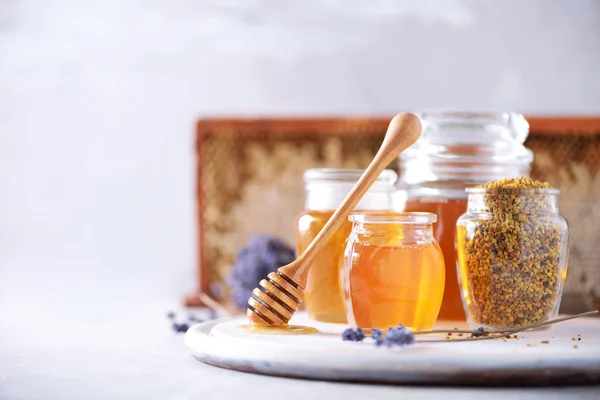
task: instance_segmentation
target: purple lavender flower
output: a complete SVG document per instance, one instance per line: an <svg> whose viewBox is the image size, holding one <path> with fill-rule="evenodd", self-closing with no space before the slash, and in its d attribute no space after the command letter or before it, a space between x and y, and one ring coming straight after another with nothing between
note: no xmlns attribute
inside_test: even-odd
<svg viewBox="0 0 600 400"><path fill-rule="evenodd" d="M374 328L373 330L372 328L372 333L371 337L375 340L375 345L378 347L382 345L383 345L384 340L383 339L383 334L381 330L379 329Z"/></svg>
<svg viewBox="0 0 600 400"><path fill-rule="evenodd" d="M486 332L485 328L484 327L480 327L475 330L476 331L478 332L472 334L473 337L479 337L485 334Z"/></svg>
<svg viewBox="0 0 600 400"><path fill-rule="evenodd" d="M385 335L384 342L385 346L388 347L398 346L403 347L414 343L414 335L406 328L403 326L400 328L389 328L387 334Z"/></svg>
<svg viewBox="0 0 600 400"><path fill-rule="evenodd" d="M189 324L183 323L177 323L175 321L172 325L173 330L178 333L186 333L189 328Z"/></svg>
<svg viewBox="0 0 600 400"><path fill-rule="evenodd" d="M402 347L413 344L415 340L414 336L411 331L399 323L398 328L390 327L385 334L379 329L373 328L371 336L377 347L385 346L389 348L395 346ZM343 332L342 337L344 341L362 341L365 337L364 332L359 328L355 329L349 328Z"/></svg>
<svg viewBox="0 0 600 400"><path fill-rule="evenodd" d="M351 341L360 342L364 340L366 336L361 328L358 328L355 330L351 328L347 328L342 334L342 339L345 341Z"/></svg>
<svg viewBox="0 0 600 400"><path fill-rule="evenodd" d="M170 322L172 330L177 333L184 333L188 331L191 325L204 322L205 319L200 318L190 312L187 316L187 321L183 322L178 322L176 316L175 312L169 311L166 315ZM209 309L210 312L212 312L208 319L214 319L216 316L213 311Z"/></svg>
<svg viewBox="0 0 600 400"><path fill-rule="evenodd" d="M238 308L242 309L247 307L247 301L252 296L252 291L258 284L263 279L271 272L275 271L282 266L291 263L295 258L295 251L283 241L277 238L265 235L258 235L252 237L248 246L239 250L235 263L227 280L227 282L231 290L230 295L232 301Z"/></svg>

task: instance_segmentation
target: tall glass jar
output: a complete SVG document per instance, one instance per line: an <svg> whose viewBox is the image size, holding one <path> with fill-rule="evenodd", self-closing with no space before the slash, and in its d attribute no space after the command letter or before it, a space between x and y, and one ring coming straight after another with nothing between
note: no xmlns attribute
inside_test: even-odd
<svg viewBox="0 0 600 400"><path fill-rule="evenodd" d="M514 328L556 318L567 273L568 247L568 226L566 221L558 212L557 199L558 189L474 188L468 190L468 211L457 221L457 241L461 287L469 324L473 326L500 329Z"/></svg>
<svg viewBox="0 0 600 400"><path fill-rule="evenodd" d="M455 229L457 218L466 211L467 203L465 189L496 179L529 176L530 165L533 160L533 153L522 145L528 136L529 126L522 115L511 113L485 113L446 111L428 111L418 113L423 129L420 139L400 156L400 166L401 172L398 186L408 191L405 211L418 211L435 213L439 217L434 227L434 234L440 245L444 255L446 268L446 285L439 318L447 320L464 320L465 316L458 283Z"/></svg>
<svg viewBox="0 0 600 400"><path fill-rule="evenodd" d="M340 270L343 263L343 253L346 241L351 230L351 223L348 221L342 225L315 259L309 273L306 287L304 291L304 303L310 317L316 321L346 323L346 318L340 285ZM305 211L298 216L297 223L297 247L298 253L304 251L320 231L363 173L363 170L341 169L310 169L305 172L304 176L306 196ZM393 170L385 170L357 205L356 210L391 210L393 205L392 201L397 175Z"/></svg>
<svg viewBox="0 0 600 400"><path fill-rule="evenodd" d="M429 213L400 213L354 212L348 218L353 224L345 252L345 263L342 282L347 314L350 325L366 329L384 329L401 324L412 330L427 330L432 328L438 316L443 295L445 274L444 261L441 250L433 235L432 227L437 215Z"/></svg>

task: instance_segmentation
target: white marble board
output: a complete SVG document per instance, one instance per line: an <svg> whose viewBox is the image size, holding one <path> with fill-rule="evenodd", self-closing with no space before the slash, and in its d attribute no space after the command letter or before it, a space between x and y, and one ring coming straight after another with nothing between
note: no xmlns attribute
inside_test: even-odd
<svg viewBox="0 0 600 400"><path fill-rule="evenodd" d="M194 357L208 364L246 372L322 380L408 384L499 385L555 385L593 383L600 384L600 318L584 318L559 323L545 331L520 333L518 339L435 343L417 342L414 346L394 349L376 347L369 337L362 343L341 341L341 333L347 325L319 323L311 320L303 313L297 313L290 323L315 326L320 333L304 335L266 335L245 333L237 328L247 323L246 317L208 321L194 326L186 333L185 342ZM463 327L467 325L451 324L442 328ZM437 339L445 337L442 333Z"/></svg>

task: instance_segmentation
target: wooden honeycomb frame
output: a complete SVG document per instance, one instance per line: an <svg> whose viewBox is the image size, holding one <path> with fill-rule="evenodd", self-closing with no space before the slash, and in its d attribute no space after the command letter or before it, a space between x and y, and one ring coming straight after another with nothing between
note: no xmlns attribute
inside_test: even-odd
<svg viewBox="0 0 600 400"><path fill-rule="evenodd" d="M295 216L302 210L304 197L302 173L305 169L317 167L348 168L365 168L381 143L390 118L284 118L280 119L208 119L198 121L196 131L198 238L198 290L218 298L223 287L223 281L239 247L244 245L253 233L266 233L279 236L293 245ZM571 224L571 263L566 291L574 296L581 295L580 306L569 306L567 297L565 307L575 309L600 301L600 269L594 263L600 259L600 253L592 242L600 243L600 228L594 226L594 220L600 220L600 181L597 174L600 164L600 117L560 118L528 117L531 129L526 145L533 150L536 158L532 167L532 176L537 179L549 180L561 189L560 203L561 211ZM190 306L202 304L194 294L185 301Z"/></svg>

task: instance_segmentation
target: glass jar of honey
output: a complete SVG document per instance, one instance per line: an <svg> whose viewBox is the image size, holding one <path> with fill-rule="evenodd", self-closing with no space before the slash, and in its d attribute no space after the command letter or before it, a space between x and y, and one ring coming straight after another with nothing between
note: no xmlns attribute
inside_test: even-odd
<svg viewBox="0 0 600 400"><path fill-rule="evenodd" d="M436 215L429 213L388 213L368 212L366 213L352 213L349 218L353 225L345 252L345 261L342 281L348 321L352 326L367 329L377 328L384 329L402 324L412 330L427 330L433 327L438 316L443 296L445 276L444 258L441 250L433 235L432 223L436 222Z"/></svg>
<svg viewBox="0 0 600 400"><path fill-rule="evenodd" d="M418 113L423 128L422 135L416 143L400 155L400 178L397 185L406 191L407 197L405 211L415 211L436 213L438 217L437 222L434 226L434 235L443 251L446 268L446 284L439 318L445 320L464 320L465 316L458 281L455 229L457 219L467 210L467 201L465 189L496 179L529 176L530 165L533 160L533 153L523 145L529 133L529 125L521 114L509 113L475 113L448 111L428 111Z"/></svg>
<svg viewBox="0 0 600 400"><path fill-rule="evenodd" d="M345 323L346 317L340 285L340 270L343 263L343 253L347 239L351 231L352 224L347 220L338 230L314 260L309 273L306 287L304 291L304 305L310 317L317 321ZM298 216L297 223L297 248L298 254L305 250L327 222L330 217L352 188L358 179L362 176L363 170L343 169L310 169L305 172L304 176L306 196L305 211ZM362 198L355 209L360 210L391 210L393 205L392 199L398 174L391 170L385 170Z"/></svg>

